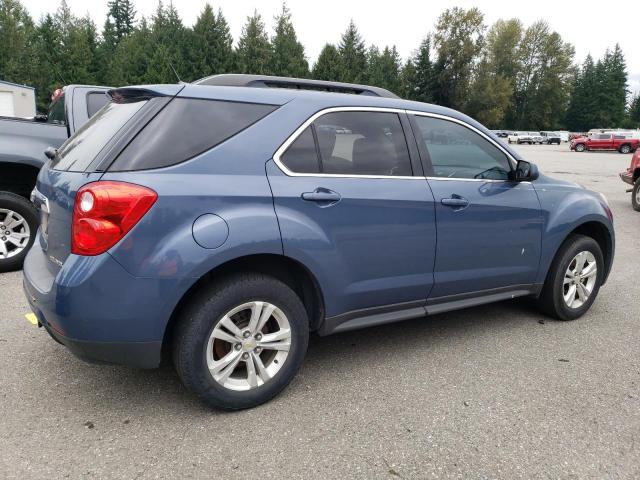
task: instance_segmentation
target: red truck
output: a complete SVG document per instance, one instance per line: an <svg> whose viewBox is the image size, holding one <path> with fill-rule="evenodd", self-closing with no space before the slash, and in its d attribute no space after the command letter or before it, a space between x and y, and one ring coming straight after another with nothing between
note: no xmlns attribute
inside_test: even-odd
<svg viewBox="0 0 640 480"><path fill-rule="evenodd" d="M635 211L640 211L640 150L637 150L633 156L629 168L625 171L619 174L622 181L633 186L630 190L632 193L632 205Z"/></svg>
<svg viewBox="0 0 640 480"><path fill-rule="evenodd" d="M640 145L640 139L635 138L631 138L623 134L603 133L598 133L588 137L580 137L572 139L570 145L570 149L578 152L582 152L588 150L616 150L622 153L628 153L635 152Z"/></svg>

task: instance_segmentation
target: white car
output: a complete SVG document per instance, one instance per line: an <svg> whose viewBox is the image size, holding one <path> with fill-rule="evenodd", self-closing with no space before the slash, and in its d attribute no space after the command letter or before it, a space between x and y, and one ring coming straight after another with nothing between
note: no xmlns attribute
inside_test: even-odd
<svg viewBox="0 0 640 480"><path fill-rule="evenodd" d="M516 131L511 133L508 137L508 143L515 143L519 144L524 143L531 143L531 139L530 135L526 132L518 131Z"/></svg>
<svg viewBox="0 0 640 480"><path fill-rule="evenodd" d="M528 132L528 136L529 135L531 139L531 143L537 143L542 144L545 140L543 136L542 136L540 132Z"/></svg>

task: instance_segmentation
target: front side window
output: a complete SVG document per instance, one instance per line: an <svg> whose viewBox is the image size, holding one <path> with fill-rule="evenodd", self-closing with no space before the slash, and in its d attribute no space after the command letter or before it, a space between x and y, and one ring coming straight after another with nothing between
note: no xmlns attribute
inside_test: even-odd
<svg viewBox="0 0 640 480"><path fill-rule="evenodd" d="M337 175L360 176L412 176L412 171L407 143L399 116L395 113L355 111L327 113L317 119L298 137L281 158L287 168L296 173L319 173ZM317 163L313 162L310 151L313 138Z"/></svg>
<svg viewBox="0 0 640 480"><path fill-rule="evenodd" d="M414 116L418 131L419 141L423 141L430 159L435 177L475 179L484 179L507 180L511 169L510 163L506 155L493 144L474 131L458 123L442 119L424 116Z"/></svg>

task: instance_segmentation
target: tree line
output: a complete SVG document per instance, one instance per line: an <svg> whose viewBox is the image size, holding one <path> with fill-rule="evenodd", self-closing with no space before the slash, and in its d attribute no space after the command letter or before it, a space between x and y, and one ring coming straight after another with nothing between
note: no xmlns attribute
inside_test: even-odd
<svg viewBox="0 0 640 480"><path fill-rule="evenodd" d="M327 43L322 49L315 64L310 65L294 28L291 12L284 3L275 20L274 32L269 33L259 12L248 17L236 45L222 11L206 4L192 27L185 25L173 4L160 1L152 17L137 17L133 0L109 0L107 17L100 32L90 16L76 17L63 0L55 12L45 14L36 23L18 0L0 0L0 79L36 87L39 110L46 110L51 92L64 84L75 83L110 85L126 85L176 82L175 70L184 82L219 73L246 73L301 77L375 85L388 89L407 99L439 104L463 111L490 127L539 130L567 128L578 131L599 127L640 127L640 100L637 95L628 102L627 70L622 50L617 44L596 61L589 55L580 67L574 64L575 49L541 19L526 28L519 19L501 19L490 26L485 25L483 13L478 8L463 9L457 7L445 10L412 55L404 62L394 46L366 45L354 22L350 22L337 44Z"/></svg>

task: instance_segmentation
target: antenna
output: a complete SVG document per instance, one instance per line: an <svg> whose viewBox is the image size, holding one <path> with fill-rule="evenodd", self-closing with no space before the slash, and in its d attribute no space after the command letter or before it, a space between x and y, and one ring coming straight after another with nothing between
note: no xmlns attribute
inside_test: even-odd
<svg viewBox="0 0 640 480"><path fill-rule="evenodd" d="M179 76L172 64L173 63L169 62L169 66L177 79L179 84L181 84L186 83L182 81Z"/></svg>

